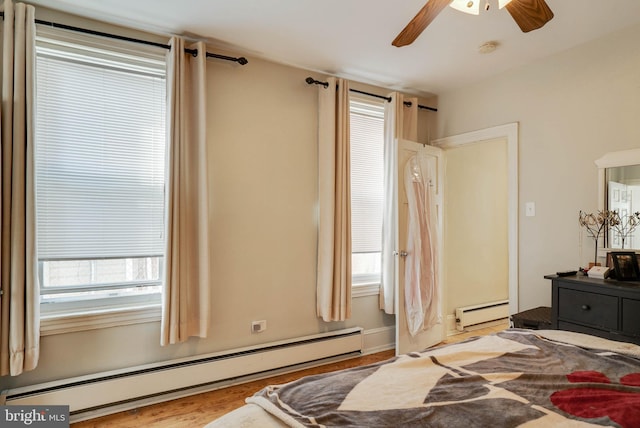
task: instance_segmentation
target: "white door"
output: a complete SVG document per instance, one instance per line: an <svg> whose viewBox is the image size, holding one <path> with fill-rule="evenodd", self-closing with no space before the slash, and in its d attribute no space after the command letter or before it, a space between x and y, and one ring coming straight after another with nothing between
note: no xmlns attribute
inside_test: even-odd
<svg viewBox="0 0 640 428"><path fill-rule="evenodd" d="M398 140L398 234L399 247L397 251L398 283L396 289L396 355L414 351L419 351L439 343L444 339L444 325L442 321L431 328L418 333L413 336L409 333L407 322L405 303L405 267L407 259L413 256L407 253L407 228L409 211L407 195L405 191L404 176L405 165L410 158L415 155L427 156L429 165L433 167L430 183L434 188L437 224L438 247L436 251L438 268L437 267L439 289L438 310L441 311L443 299L442 268L442 238L443 198L442 194L443 184L443 153L441 149L406 140Z"/></svg>

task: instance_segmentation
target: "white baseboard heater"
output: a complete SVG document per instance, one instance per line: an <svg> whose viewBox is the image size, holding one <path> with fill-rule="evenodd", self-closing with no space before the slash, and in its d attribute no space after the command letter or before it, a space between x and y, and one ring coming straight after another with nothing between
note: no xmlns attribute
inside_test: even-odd
<svg viewBox="0 0 640 428"><path fill-rule="evenodd" d="M456 324L456 328L458 331L462 331L467 327L504 318L509 318L509 300L503 300L501 301L496 301L483 304L457 308L455 310Z"/></svg>
<svg viewBox="0 0 640 428"><path fill-rule="evenodd" d="M231 380L251 376L255 378L265 377L275 371L289 367L293 369L301 365L312 366L336 360L357 357L363 353L363 328L358 327L239 349L229 352L223 352L118 370L13 389L6 392L6 405L69 405L72 418L74 414L94 411L101 408L156 397L152 402L159 402L175 398L175 393L180 392L179 396L185 396L219 388L221 384L234 384ZM170 398L161 399L163 395L173 394ZM97 413L106 414L114 412L104 411ZM264 376L253 376L262 372Z"/></svg>

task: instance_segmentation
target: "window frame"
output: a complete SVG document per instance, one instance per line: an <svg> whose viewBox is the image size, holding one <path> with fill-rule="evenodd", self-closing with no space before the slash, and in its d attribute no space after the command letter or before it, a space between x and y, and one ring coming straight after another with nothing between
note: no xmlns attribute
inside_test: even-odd
<svg viewBox="0 0 640 428"><path fill-rule="evenodd" d="M381 272L378 273L352 274L352 297L361 297L373 295L379 295L381 280ZM376 118L381 120L384 128L384 99L379 99L368 96L350 93L350 115L354 113L354 106L353 102L366 105L372 110L378 110L378 112L372 114L372 117L377 116ZM381 136L384 142L384 129ZM380 238L382 235L382 230L380 227ZM359 254L352 251L352 255Z"/></svg>
<svg viewBox="0 0 640 428"><path fill-rule="evenodd" d="M56 290L43 286L43 260L38 260L38 274L40 281L40 296L56 294L62 296L55 301L43 301L41 296L40 310L41 332L43 336L70 332L141 323L160 321L161 316L162 280L165 254L161 254L158 267L158 279L140 280L95 284L61 286ZM38 24L36 28L36 55L38 55L38 47L42 46L45 53L58 43L62 51L70 44L82 44L83 48L116 52L124 58L123 62L127 63L127 58L135 59L127 70L136 70L135 62L164 63L166 79L166 49L155 46L147 46L132 42L112 39L104 37L45 26ZM147 286L150 290L137 295L121 295L103 296L99 298L65 299L65 294L81 291L94 290L102 290L105 294L124 288L134 289ZM164 97L164 108L166 112L166 97ZM130 258L123 255L123 259Z"/></svg>

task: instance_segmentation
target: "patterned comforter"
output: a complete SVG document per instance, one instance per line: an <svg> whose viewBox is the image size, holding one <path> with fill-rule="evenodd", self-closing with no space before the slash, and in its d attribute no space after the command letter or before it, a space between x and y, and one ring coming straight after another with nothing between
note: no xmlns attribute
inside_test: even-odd
<svg viewBox="0 0 640 428"><path fill-rule="evenodd" d="M502 332L416 353L406 354L381 363L320 375L307 377L282 385L269 386L247 399L247 403L255 403L291 427L466 427L565 427L600 426L640 427L640 360L635 345L621 345L619 349L592 349L542 337L533 331L512 329Z"/></svg>

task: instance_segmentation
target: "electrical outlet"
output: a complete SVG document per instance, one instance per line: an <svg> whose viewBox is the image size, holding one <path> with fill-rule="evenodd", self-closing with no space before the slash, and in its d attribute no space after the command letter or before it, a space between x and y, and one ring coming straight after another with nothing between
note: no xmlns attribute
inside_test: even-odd
<svg viewBox="0 0 640 428"><path fill-rule="evenodd" d="M257 321L252 321L251 328L252 333L259 333L264 331L267 327L266 320L261 320Z"/></svg>

